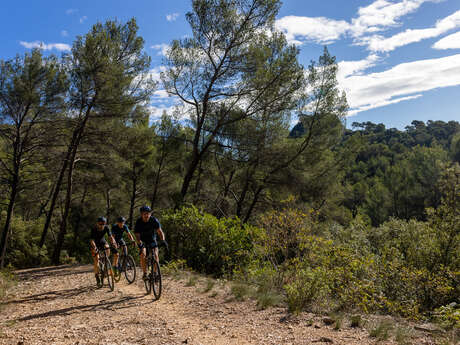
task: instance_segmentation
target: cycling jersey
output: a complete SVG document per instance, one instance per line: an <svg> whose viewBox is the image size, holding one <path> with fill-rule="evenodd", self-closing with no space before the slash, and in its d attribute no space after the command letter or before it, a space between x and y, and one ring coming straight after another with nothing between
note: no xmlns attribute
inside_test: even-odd
<svg viewBox="0 0 460 345"><path fill-rule="evenodd" d="M118 243L122 241L124 242L123 239L123 235L126 231L127 234L129 231L128 227L125 223L121 229L118 225L119 224L113 224L111 228L111 230L116 242Z"/></svg>
<svg viewBox="0 0 460 345"><path fill-rule="evenodd" d="M109 237L113 235L112 234L108 226L105 225L103 229L99 230L97 226L94 226L91 230L91 231L90 239L95 241L96 247L100 249L105 247L107 243L104 237L106 233Z"/></svg>
<svg viewBox="0 0 460 345"><path fill-rule="evenodd" d="M155 217L151 216L147 222L143 222L142 218L138 218L135 224L134 232L140 234L141 241L147 244L156 244L157 231L161 226L159 222Z"/></svg>

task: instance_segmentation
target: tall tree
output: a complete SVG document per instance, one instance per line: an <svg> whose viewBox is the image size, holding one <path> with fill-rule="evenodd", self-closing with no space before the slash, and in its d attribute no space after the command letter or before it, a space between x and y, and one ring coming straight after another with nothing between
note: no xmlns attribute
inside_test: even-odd
<svg viewBox="0 0 460 345"><path fill-rule="evenodd" d="M9 198L6 218L0 242L0 267L3 267L11 221L17 197L22 188L26 188L27 181L24 177L25 172L29 172L34 161L37 150L46 144L46 129L45 122L52 120L54 116L63 110L63 101L66 90L66 78L55 57L43 58L39 50L35 50L30 54L26 54L22 57L0 62L0 138L5 148L4 154L0 156L0 166L6 173L6 178L9 185Z"/></svg>
<svg viewBox="0 0 460 345"><path fill-rule="evenodd" d="M50 221L59 191L66 173L66 192L59 233L53 255L53 263L58 264L66 230L72 193L72 181L77 153L87 125L89 121L107 118L128 117L135 106L148 100L154 88L153 82L147 79L150 59L143 50L144 40L137 33L138 29L136 21L132 19L124 24L113 21L95 24L89 33L82 37L78 37L72 46L72 53L68 56L67 65L71 84L69 106L69 115L73 124L72 134L65 155L54 193L44 230L45 235Z"/></svg>
<svg viewBox="0 0 460 345"><path fill-rule="evenodd" d="M298 51L296 47L287 45L284 36L273 30L273 23L280 6L280 0L196 0L192 1L193 12L186 14L193 33L193 37L174 41L166 57L167 70L162 74L162 80L166 90L172 95L179 97L190 109L189 114L194 131L192 141L191 155L183 179L180 196L184 199L200 163L208 152L216 137L224 126L265 113L277 113L295 108L296 102L297 90L301 89L304 78L302 69L297 60Z"/></svg>

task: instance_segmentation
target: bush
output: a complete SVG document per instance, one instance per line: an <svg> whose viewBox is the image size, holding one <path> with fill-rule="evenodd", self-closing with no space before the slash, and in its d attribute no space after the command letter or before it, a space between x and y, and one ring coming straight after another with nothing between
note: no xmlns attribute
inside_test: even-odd
<svg viewBox="0 0 460 345"><path fill-rule="evenodd" d="M4 270L0 271L0 305L3 303L7 295L8 290L15 284L15 279L13 274L8 270Z"/></svg>
<svg viewBox="0 0 460 345"><path fill-rule="evenodd" d="M260 229L243 223L238 218L226 218L218 219L210 214L204 213L192 206L185 207L174 213L168 213L162 216L162 225L169 239L171 251L178 257L186 261L187 266L199 272L219 276L230 274L235 270L248 265L254 258L254 244L261 234Z"/></svg>
<svg viewBox="0 0 460 345"><path fill-rule="evenodd" d="M330 291L330 280L328 276L328 273L325 268L321 267L313 269L306 267L299 268L295 274L291 283L285 285L286 298L289 312L297 314L300 312L309 308L314 304L322 305L324 302Z"/></svg>
<svg viewBox="0 0 460 345"><path fill-rule="evenodd" d="M40 249L37 244L38 244L43 226L42 219L26 221L18 217L13 217L11 224L11 234L8 241L8 248L6 254L6 264L18 268L35 267L40 263L45 264L49 264L46 247Z"/></svg>

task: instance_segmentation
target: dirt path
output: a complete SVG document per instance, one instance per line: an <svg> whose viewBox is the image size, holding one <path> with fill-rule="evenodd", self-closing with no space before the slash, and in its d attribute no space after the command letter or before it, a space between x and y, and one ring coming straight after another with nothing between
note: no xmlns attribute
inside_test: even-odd
<svg viewBox="0 0 460 345"><path fill-rule="evenodd" d="M287 317L285 309L281 308L258 309L254 303L249 301L241 302L231 301L225 289L217 286L211 292L203 293L199 283L195 286L186 286L187 280L177 280L170 277L165 277L163 295L159 301L153 301L153 295L146 296L142 283L139 279L130 286L122 279L111 293L107 288L96 289L92 268L88 266L69 267L63 266L50 268L18 271L19 282L9 303L0 312L0 345L32 345L36 344L59 345L68 344L77 345L192 344L217 344L332 344L352 344L361 345L378 343L375 338L371 338L366 330L345 326L335 331L333 326L326 326L319 317L305 314L295 318ZM427 339L418 338L411 342L415 344L433 344ZM397 344L393 341L381 341L377 344Z"/></svg>

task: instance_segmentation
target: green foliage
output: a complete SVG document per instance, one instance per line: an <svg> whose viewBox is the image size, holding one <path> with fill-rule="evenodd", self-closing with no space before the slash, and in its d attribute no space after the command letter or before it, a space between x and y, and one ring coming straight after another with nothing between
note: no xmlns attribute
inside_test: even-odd
<svg viewBox="0 0 460 345"><path fill-rule="evenodd" d="M232 284L231 288L231 292L235 298L236 300L240 301L244 300L250 296L251 292L251 287L246 283L237 283L239 282Z"/></svg>
<svg viewBox="0 0 460 345"><path fill-rule="evenodd" d="M442 306L438 308L434 312L435 319L443 328L450 329L454 329L452 328L460 329L460 304L453 302L448 305Z"/></svg>
<svg viewBox="0 0 460 345"><path fill-rule="evenodd" d="M252 260L254 245L261 233L260 229L241 222L236 218L225 218L219 219L209 214L203 212L193 207L184 207L177 212L164 214L161 218L163 228L167 231L171 250L186 261L187 265L196 271L221 276L225 274L231 274L234 270L247 265Z"/></svg>
<svg viewBox="0 0 460 345"><path fill-rule="evenodd" d="M361 328L363 325L363 321L361 315L357 314L358 315L352 315L351 318L350 326L353 328Z"/></svg>
<svg viewBox="0 0 460 345"><path fill-rule="evenodd" d="M46 247L39 249L38 242L40 236L43 224L43 220L41 219L26 221L18 217L13 217L11 224L11 233L8 246L10 247L7 253L6 259L9 264L14 267L35 267L39 264L49 264Z"/></svg>
<svg viewBox="0 0 460 345"><path fill-rule="evenodd" d="M369 333L371 337L377 338L379 340L387 340L389 339L391 330L394 328L394 324L391 322L387 320L383 320L379 322L378 323L375 327L371 329Z"/></svg>
<svg viewBox="0 0 460 345"><path fill-rule="evenodd" d="M13 274L9 270L5 269L4 269L0 271L0 306L4 301L8 291L10 289L15 285L16 281L16 280Z"/></svg>
<svg viewBox="0 0 460 345"><path fill-rule="evenodd" d="M318 267L314 269L307 267L301 267L305 265L300 264L299 266L294 269L294 275L291 282L285 285L286 298L289 312L298 314L300 312L309 308L314 304L318 304L322 307L325 307L326 299L331 290L329 277L328 276L329 272L323 267Z"/></svg>

